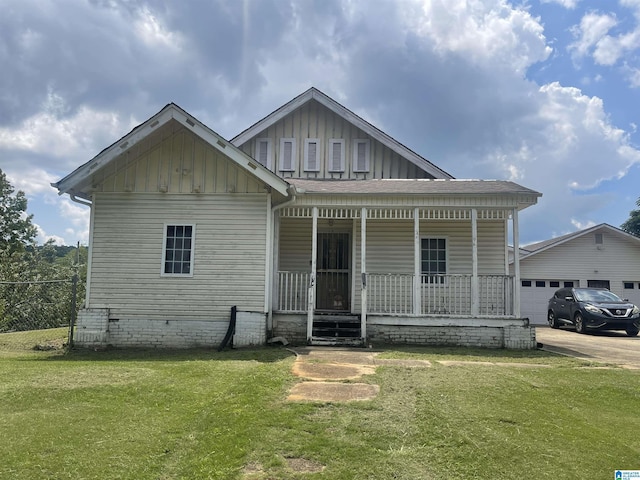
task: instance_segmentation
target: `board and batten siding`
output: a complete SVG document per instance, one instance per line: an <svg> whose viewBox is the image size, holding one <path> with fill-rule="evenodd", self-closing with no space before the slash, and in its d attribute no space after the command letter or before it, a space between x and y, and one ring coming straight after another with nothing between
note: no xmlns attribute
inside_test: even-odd
<svg viewBox="0 0 640 480"><path fill-rule="evenodd" d="M170 122L118 157L105 168L92 176L93 192L170 193L198 193L202 194L237 193L265 193L265 185L199 137L176 122Z"/></svg>
<svg viewBox="0 0 640 480"><path fill-rule="evenodd" d="M520 263L521 279L534 281L539 280L551 281L576 280L580 282L580 287L587 287L587 280L609 280L611 289L615 294L640 302L640 248L637 243L608 231L597 231L573 239L530 257L522 259ZM594 233L603 233L603 243L599 245L595 240ZM624 282L634 282L636 287L632 290L624 290Z"/></svg>
<svg viewBox="0 0 640 480"><path fill-rule="evenodd" d="M238 310L264 312L267 215L267 194L221 195L121 194L95 194L93 206L95 210L94 218L90 291L88 307L110 308L110 317L119 319L228 321L231 306L237 305ZM193 275L184 277L162 276L164 228L166 224L195 224Z"/></svg>
<svg viewBox="0 0 640 480"><path fill-rule="evenodd" d="M318 102L313 99L238 147L253 158L259 158L259 143L255 139L271 139L271 152L270 169L285 178L340 179L422 178L433 178L429 174L373 138L357 127ZM344 140L344 171L340 172L330 171L331 156L329 149L329 140ZM320 163L318 171L305 171L304 156L306 139L318 139L318 156ZM369 170L361 173L355 165L354 151L356 140L369 140ZM295 139L295 148L293 152L293 163L284 170L281 170L281 138Z"/></svg>

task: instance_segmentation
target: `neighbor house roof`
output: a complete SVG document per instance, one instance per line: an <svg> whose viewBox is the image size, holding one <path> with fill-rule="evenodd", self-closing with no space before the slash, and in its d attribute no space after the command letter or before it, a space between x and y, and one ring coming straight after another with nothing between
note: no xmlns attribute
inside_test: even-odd
<svg viewBox="0 0 640 480"><path fill-rule="evenodd" d="M634 242L638 242L640 245L640 238L630 234L620 229L605 223L602 223L586 229L561 236L547 240L527 245L520 248L520 259L528 258L544 251L580 237L594 233L600 230L605 230L628 239Z"/></svg>
<svg viewBox="0 0 640 480"><path fill-rule="evenodd" d="M310 101L316 101L347 121L354 125L376 140L436 178L453 179L454 177L391 137L317 89L312 87L245 130L231 140L234 145L240 146L291 113Z"/></svg>
<svg viewBox="0 0 640 480"><path fill-rule="evenodd" d="M60 195L67 193L71 195L90 200L90 194L85 190L90 187L94 173L103 168L164 125L172 121L177 121L214 148L272 188L284 195L288 195L288 184L280 177L263 166L174 103L170 103L159 112L105 149L93 158L59 181L51 184L54 188L58 189Z"/></svg>

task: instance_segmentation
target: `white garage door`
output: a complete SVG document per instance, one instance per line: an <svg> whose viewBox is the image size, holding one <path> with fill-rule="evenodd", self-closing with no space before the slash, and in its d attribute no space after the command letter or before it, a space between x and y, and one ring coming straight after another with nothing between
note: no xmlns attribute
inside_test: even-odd
<svg viewBox="0 0 640 480"><path fill-rule="evenodd" d="M579 281L538 280L540 279L529 280L525 279L521 281L521 316L529 319L531 324L541 325L547 323L547 309L548 301L559 288L579 285Z"/></svg>

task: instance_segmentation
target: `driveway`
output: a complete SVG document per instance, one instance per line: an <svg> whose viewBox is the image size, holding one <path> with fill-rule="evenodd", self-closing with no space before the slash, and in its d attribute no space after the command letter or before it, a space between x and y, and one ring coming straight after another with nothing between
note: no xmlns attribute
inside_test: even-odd
<svg viewBox="0 0 640 480"><path fill-rule="evenodd" d="M536 336L537 342L542 343L545 350L594 361L617 364L632 368L640 369L640 336L629 337L623 332L599 332L583 335L576 333L572 327L564 327L560 329L552 329L547 326L536 326Z"/></svg>

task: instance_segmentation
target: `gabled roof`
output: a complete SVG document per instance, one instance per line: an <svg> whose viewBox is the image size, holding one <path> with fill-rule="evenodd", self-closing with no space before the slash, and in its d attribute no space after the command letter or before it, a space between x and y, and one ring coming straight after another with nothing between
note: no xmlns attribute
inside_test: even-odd
<svg viewBox="0 0 640 480"><path fill-rule="evenodd" d="M174 103L170 103L159 112L108 147L103 150L91 160L84 164L62 179L50 185L58 189L60 195L68 193L72 196L77 196L88 200L91 196L83 190L90 186L93 174L100 169L105 167L121 155L166 124L172 121L178 122L231 160L275 190L286 196L288 195L288 186L287 182L260 164Z"/></svg>
<svg viewBox="0 0 640 480"><path fill-rule="evenodd" d="M245 130L232 139L231 143L239 147L258 134L310 101L315 100L336 114L357 127L373 138L436 178L447 179L453 179L454 177L394 139L354 113L317 89L312 87Z"/></svg>
<svg viewBox="0 0 640 480"><path fill-rule="evenodd" d="M535 243L521 247L520 251L521 257L520 255L521 260L532 256L580 237L594 233L600 230L604 230L638 243L640 246L640 238L630 234L620 229L605 223L594 226L593 227L551 239L544 241Z"/></svg>

